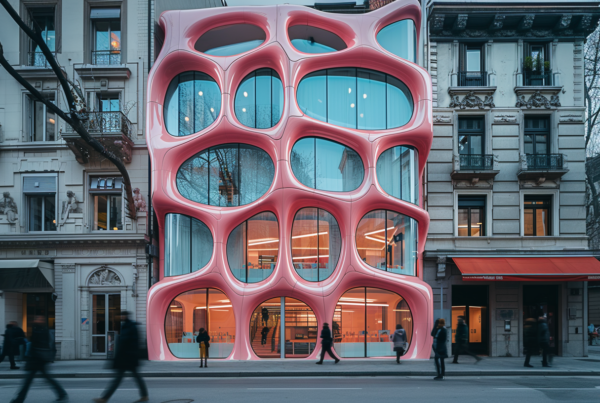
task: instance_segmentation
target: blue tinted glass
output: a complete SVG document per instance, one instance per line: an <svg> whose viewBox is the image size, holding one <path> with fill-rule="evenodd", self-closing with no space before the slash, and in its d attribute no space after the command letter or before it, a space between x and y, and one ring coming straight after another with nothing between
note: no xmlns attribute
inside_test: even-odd
<svg viewBox="0 0 600 403"><path fill-rule="evenodd" d="M416 150L411 147L405 146L396 146L383 152L378 159L376 167L377 173L377 178L380 185L386 193L396 198L407 201L411 203L418 204L418 155Z"/></svg>
<svg viewBox="0 0 600 403"><path fill-rule="evenodd" d="M246 126L254 128L264 129L273 127L279 122L283 109L283 88L282 83L278 75L274 70L268 69L260 69L248 75L241 83L236 93L234 107L236 116L240 122Z"/></svg>
<svg viewBox="0 0 600 403"><path fill-rule="evenodd" d="M218 47L204 51L205 54L216 56L230 56L246 52L259 46L265 41L262 40L253 40L219 47Z"/></svg>
<svg viewBox="0 0 600 403"><path fill-rule="evenodd" d="M377 41L386 50L404 59L414 62L416 62L416 29L413 21L409 19L405 20L399 21L382 28L377 35Z"/></svg>
<svg viewBox="0 0 600 403"><path fill-rule="evenodd" d="M272 127L271 108L272 83L270 71L268 70L264 72L257 73L256 80L256 128L260 128L263 129Z"/></svg>
<svg viewBox="0 0 600 403"><path fill-rule="evenodd" d="M294 39L290 41L294 47L298 50L305 53L314 54L327 53L337 51L333 48L310 40L304 39Z"/></svg>
<svg viewBox="0 0 600 403"><path fill-rule="evenodd" d="M186 274L199 270L208 264L212 256L213 244L213 240L211 232L205 224L197 219L182 215L169 213L165 217L165 264L164 275L167 276Z"/></svg>
<svg viewBox="0 0 600 403"><path fill-rule="evenodd" d="M358 100L358 129L367 130L379 130L386 129L386 89L385 74L375 72L371 71L359 70L358 75L358 90L357 94Z"/></svg>
<svg viewBox="0 0 600 403"><path fill-rule="evenodd" d="M315 187L315 138L309 137L298 140L293 147L291 154L291 167L296 178L303 184L308 187L313 188Z"/></svg>
<svg viewBox="0 0 600 403"><path fill-rule="evenodd" d="M405 85L399 80L390 76L387 76L387 80L388 84L387 89L387 128L394 128L402 126L408 123L412 116L413 107L412 98L408 97L409 92Z"/></svg>
<svg viewBox="0 0 600 403"><path fill-rule="evenodd" d="M283 86L280 78L275 74L272 77L272 83L271 88L272 92L271 99L271 104L272 112L271 110L272 122L272 126L275 126L279 121L282 115L283 111L284 101L284 97Z"/></svg>
<svg viewBox="0 0 600 403"><path fill-rule="evenodd" d="M256 100L256 95L255 91L256 87L255 74L253 71L247 78L243 80L238 89L236 94L234 107L236 116L240 123L248 127L256 128L256 114L255 110Z"/></svg>
<svg viewBox="0 0 600 403"><path fill-rule="evenodd" d="M328 110L327 121L335 125L345 127L356 128L356 117L357 113L356 98L356 69L350 68L344 68L342 69L334 69L328 70L327 83L327 104Z"/></svg>
<svg viewBox="0 0 600 403"><path fill-rule="evenodd" d="M310 117L323 121L327 121L327 101L326 97L327 93L327 83L326 70L312 73L303 78L298 87L297 94L297 98L298 104L303 113Z"/></svg>

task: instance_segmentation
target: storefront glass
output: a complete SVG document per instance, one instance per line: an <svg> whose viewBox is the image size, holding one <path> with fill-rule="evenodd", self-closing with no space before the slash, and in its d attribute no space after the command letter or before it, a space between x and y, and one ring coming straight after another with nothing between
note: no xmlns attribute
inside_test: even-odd
<svg viewBox="0 0 600 403"><path fill-rule="evenodd" d="M121 310L121 294L92 294L92 354L106 354L107 350L107 332L112 331L120 332L121 324L121 320L120 316Z"/></svg>

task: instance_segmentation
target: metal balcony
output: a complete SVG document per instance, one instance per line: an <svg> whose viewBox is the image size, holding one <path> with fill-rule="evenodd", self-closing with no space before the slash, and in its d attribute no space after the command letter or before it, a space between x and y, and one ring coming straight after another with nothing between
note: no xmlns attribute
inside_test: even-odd
<svg viewBox="0 0 600 403"><path fill-rule="evenodd" d="M526 154L527 168L528 171L546 170L563 170L563 154Z"/></svg>
<svg viewBox="0 0 600 403"><path fill-rule="evenodd" d="M553 86L552 74L552 70L540 71L527 71L527 69L524 73L524 86Z"/></svg>
<svg viewBox="0 0 600 403"><path fill-rule="evenodd" d="M121 49L114 49L112 50L100 50L92 51L92 65L121 65Z"/></svg>
<svg viewBox="0 0 600 403"><path fill-rule="evenodd" d="M49 64L44 55L41 51L37 51L35 52L28 52L28 61L27 59L28 66L35 67L51 68L50 64ZM54 58L56 58L56 52L51 52Z"/></svg>
<svg viewBox="0 0 600 403"><path fill-rule="evenodd" d="M538 186L548 181L555 181L559 179L569 171L567 168L567 159L565 155L561 154L521 154L520 160L521 164L520 170L516 173L520 181L535 182Z"/></svg>
<svg viewBox="0 0 600 403"><path fill-rule="evenodd" d="M460 155L460 170L493 170L493 155L489 154L482 154L480 155Z"/></svg>
<svg viewBox="0 0 600 403"><path fill-rule="evenodd" d="M458 73L458 86L464 87L477 86L488 86L488 76L487 72L471 71L462 71Z"/></svg>

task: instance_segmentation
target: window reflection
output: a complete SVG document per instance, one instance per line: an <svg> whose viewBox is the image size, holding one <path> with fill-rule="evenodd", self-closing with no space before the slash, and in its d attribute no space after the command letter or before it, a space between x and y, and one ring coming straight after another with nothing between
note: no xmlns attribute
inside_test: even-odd
<svg viewBox="0 0 600 403"><path fill-rule="evenodd" d="M296 25L289 27L288 32L289 38L293 46L298 50L305 53L314 54L334 52L347 48L345 42L337 35L332 32L323 29L308 25Z"/></svg>
<svg viewBox="0 0 600 403"><path fill-rule="evenodd" d="M270 157L265 151L253 146L242 144L225 144L207 149L184 162L177 173L177 188L181 195L190 200L204 204L226 207L245 205L254 201L261 197L270 188L274 175L274 165Z"/></svg>
<svg viewBox="0 0 600 403"><path fill-rule="evenodd" d="M227 257L230 269L235 277L240 281L247 283L255 283L264 280L270 276L276 265L278 256L279 242L278 222L276 216L271 212L264 212L256 215L236 227L231 233L227 242Z"/></svg>
<svg viewBox="0 0 600 403"><path fill-rule="evenodd" d="M218 27L210 30L205 33L199 38L195 44L195 49L206 54L216 56L230 56L246 52L259 46L265 41L266 35L264 31L256 25L248 24L232 24Z"/></svg>
<svg viewBox="0 0 600 403"><path fill-rule="evenodd" d="M243 79L236 93L234 109L236 116L241 123L248 127L262 129L270 128L276 125L280 120L283 110L283 86L279 75L273 69L260 69L251 73Z"/></svg>
<svg viewBox="0 0 600 403"><path fill-rule="evenodd" d="M417 221L407 216L392 211L382 210L375 210L365 215L359 223L356 235L356 243L359 255L364 262L370 266L383 270L400 274L415 275L415 270L417 258Z"/></svg>
<svg viewBox="0 0 600 403"><path fill-rule="evenodd" d="M412 19L406 19L391 24L381 29L377 35L377 41L383 48L399 57L416 63L417 36L415 24Z"/></svg>
<svg viewBox="0 0 600 403"><path fill-rule="evenodd" d="M212 257L213 245L213 238L210 230L203 222L185 215L169 213L165 217L165 255L164 270L165 276L170 276L186 274L196 271L206 266Z"/></svg>
<svg viewBox="0 0 600 403"><path fill-rule="evenodd" d="M383 152L378 159L376 168L378 181L385 192L394 197L411 203L418 204L419 200L418 167L418 154L416 150L409 146L395 146Z"/></svg>

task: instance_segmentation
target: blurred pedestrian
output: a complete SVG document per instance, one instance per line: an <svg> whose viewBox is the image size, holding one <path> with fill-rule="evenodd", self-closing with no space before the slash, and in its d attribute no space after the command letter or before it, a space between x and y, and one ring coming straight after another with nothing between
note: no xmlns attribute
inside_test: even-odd
<svg viewBox="0 0 600 403"><path fill-rule="evenodd" d="M540 347L542 351L542 367L551 367L550 363L552 362L552 358L550 348L550 334L546 318L541 316L538 321L538 342Z"/></svg>
<svg viewBox="0 0 600 403"><path fill-rule="evenodd" d="M593 338L598 335L597 334L596 331L595 327L591 322L588 327L589 343L589 345L592 345ZM0 361L1 363L1 358ZM596 334L594 334L595 332Z"/></svg>
<svg viewBox="0 0 600 403"><path fill-rule="evenodd" d="M200 361L200 367L203 368L203 358L204 360L204 366L207 367L207 363L208 353L210 345L210 337L207 332L204 328L200 328L199 333L196 339L197 343L199 343Z"/></svg>
<svg viewBox="0 0 600 403"><path fill-rule="evenodd" d="M10 363L10 369L15 370L20 369L16 365L14 356L20 354L19 350L20 346L25 344L25 335L22 329L18 325L16 321L11 321L6 325L6 329L4 335L4 340L2 348L2 352L0 356L0 364L7 355Z"/></svg>
<svg viewBox="0 0 600 403"><path fill-rule="evenodd" d="M397 364L400 364L400 358L404 353L406 349L407 340L406 333L401 324L397 324L395 332L391 335L391 340L394 346L394 350L396 353L396 360Z"/></svg>
<svg viewBox="0 0 600 403"><path fill-rule="evenodd" d="M436 327L432 331L433 336L434 334L433 347L435 355L434 359L436 364L437 376L433 379L438 380L443 380L445 376L445 366L444 359L448 357L447 346L446 347L447 335L447 331L445 327L445 318L439 318L436 322Z"/></svg>
<svg viewBox="0 0 600 403"><path fill-rule="evenodd" d="M267 337L270 330L267 326L263 327L263 328L261 332L261 345L265 345L267 342Z"/></svg>
<svg viewBox="0 0 600 403"><path fill-rule="evenodd" d="M523 332L524 346L524 352L526 356L524 364L524 367L533 368L533 367L530 363L530 359L532 355L539 355L539 348L537 332L537 324L534 318L529 318L525 320Z"/></svg>
<svg viewBox="0 0 600 403"><path fill-rule="evenodd" d="M326 351L330 357L334 359L336 365L340 360L334 354L332 350L333 340L331 331L328 323L324 323L321 332L320 337L322 340L321 342L322 346L320 360L316 364L322 365Z"/></svg>
<svg viewBox="0 0 600 403"><path fill-rule="evenodd" d="M32 330L31 344L26 366L28 373L24 381L21 389L16 398L10 401L13 403L23 403L36 373L40 371L42 375L54 389L57 396L57 402L64 402L68 401L68 396L66 392L59 383L50 376L46 365L54 360L55 351L51 347L50 333L43 316L35 315Z"/></svg>
<svg viewBox="0 0 600 403"><path fill-rule="evenodd" d="M267 308L265 307L263 307L261 311L262 316L262 320L264 324L264 326L267 326L268 324L269 316L269 312Z"/></svg>
<svg viewBox="0 0 600 403"><path fill-rule="evenodd" d="M113 362L113 367L116 372L115 377L110 385L104 392L101 398L93 399L97 403L103 403L107 402L117 389L123 378L126 371L131 371L139 389L141 397L135 402L144 402L149 400L148 393L145 382L137 371L139 364L139 337L136 323L130 320L128 312L124 311L121 314L121 331L117 341L117 345Z"/></svg>
<svg viewBox="0 0 600 403"><path fill-rule="evenodd" d="M469 330L465 320L464 316L459 316L455 336L455 351L454 358L452 364L458 364L458 358L460 354L467 355L471 356L476 359L476 364L482 359L470 351L469 346Z"/></svg>

